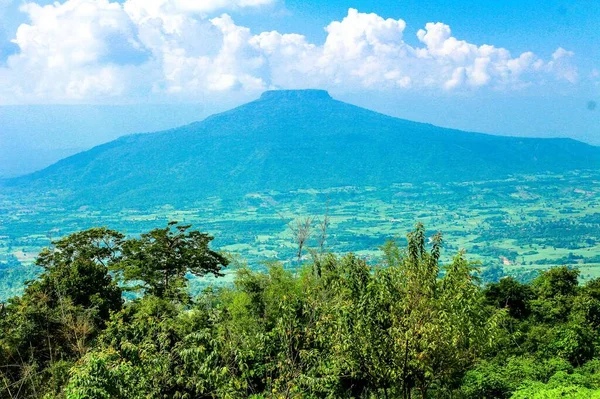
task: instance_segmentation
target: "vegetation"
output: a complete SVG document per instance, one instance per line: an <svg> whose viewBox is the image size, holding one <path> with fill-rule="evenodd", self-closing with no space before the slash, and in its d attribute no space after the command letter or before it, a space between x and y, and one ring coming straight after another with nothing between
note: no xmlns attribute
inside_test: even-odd
<svg viewBox="0 0 600 399"><path fill-rule="evenodd" d="M262 273L237 264L233 284L209 286L199 295L190 297L185 280L191 275L221 275L230 260L209 247L212 237L173 222L133 239L106 228L96 228L69 235L40 253L35 263L43 269L37 280L28 282L23 294L0 305L0 397L5 398L299 398L507 398L600 397L600 279L593 279L579 286L579 270L559 266L540 273L528 284L509 277L485 285L478 277L478 269L460 250L450 261L442 261L442 236L429 236L420 224L407 236L405 247L392 240L382 247L381 261L372 265L353 253L338 257L321 249L308 251L313 256L293 272L272 261Z"/></svg>
<svg viewBox="0 0 600 399"><path fill-rule="evenodd" d="M392 183L429 181L439 183L502 179L518 174L564 173L579 169L599 170L600 166L600 148L570 139L545 139L488 135L455 130L394 118L332 99L326 91L267 91L260 99L196 123L157 133L128 135L74 155L33 174L0 182L0 186L6 194L39 196L48 193L59 200L60 206L93 206L114 211L127 207L143 209L170 204L179 208L189 203L191 199L205 199L212 196L234 201L247 194L269 190L284 192L300 189L323 189L348 185L386 187Z"/></svg>
<svg viewBox="0 0 600 399"><path fill-rule="evenodd" d="M565 264L578 265L583 281L600 277L600 190L595 182L600 180L599 172L576 171L567 174L545 175L521 175L511 179L439 184L432 183L408 184L394 184L387 187L334 187L322 190L268 191L249 194L234 201L213 198L196 201L185 207L163 206L155 208L126 208L114 213L91 206L71 209L50 197L30 196L12 200L0 191L0 301L22 294L23 282L35 278L38 268L32 266L37 255L52 239L96 226L109 226L130 236L137 236L175 220L200 227L215 234L215 246L228 253L243 256L253 270L264 270L263 261L282 261L285 267L296 267L298 242L291 231L304 229L303 222L312 222L310 235L306 243L307 247L318 247L323 213L328 215L327 250L340 255L353 252L372 262L380 261L379 246L391 237L397 237L400 245L405 245L404 236L413 226L413 221L418 220L443 231L447 242L441 259L445 263L451 261L451 254L465 248L470 259L482 262L482 279L490 283L507 274L521 281L528 281L537 275L537 270ZM193 279L191 289L194 296L206 285L198 279ZM230 283L234 275L227 268L219 281ZM299 215L318 215L314 218L295 218Z"/></svg>

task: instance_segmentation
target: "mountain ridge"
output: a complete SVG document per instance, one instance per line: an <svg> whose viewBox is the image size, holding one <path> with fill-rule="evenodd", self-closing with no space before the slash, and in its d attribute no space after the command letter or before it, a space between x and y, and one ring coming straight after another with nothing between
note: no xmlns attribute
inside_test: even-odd
<svg viewBox="0 0 600 399"><path fill-rule="evenodd" d="M484 180L522 173L561 172L576 169L600 169L600 148L568 138L528 138L467 132L396 118L335 100L324 90L265 91L259 99L191 124L159 132L128 135L64 159L38 172L4 182L4 186L41 192L56 191L65 192L68 203L125 206L136 206L180 203L203 196L238 197L251 192L270 190L284 191L300 188L322 188L346 185L387 185L398 182Z"/></svg>

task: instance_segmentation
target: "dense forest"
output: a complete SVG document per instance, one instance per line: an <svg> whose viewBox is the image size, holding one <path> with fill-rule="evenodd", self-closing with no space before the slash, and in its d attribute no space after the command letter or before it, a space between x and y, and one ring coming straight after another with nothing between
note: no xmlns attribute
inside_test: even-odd
<svg viewBox="0 0 600 399"><path fill-rule="evenodd" d="M321 248L303 248L302 234L298 235L298 265L266 264L266 272L253 270L210 248L212 237L175 222L132 239L107 228L94 228L62 238L40 253L35 263L43 270L37 279L28 282L23 294L0 305L0 398L302 398L600 398L600 278L579 285L579 271L566 266L544 270L526 284L509 277L485 284L478 277L478 267L459 251L451 262L439 262L443 244L441 235L430 236L420 224L408 236L405 248L391 241L381 247L381 260L374 265L355 255L335 256ZM237 269L234 284L215 284L192 298L187 288L189 276L222 275L224 267Z"/></svg>

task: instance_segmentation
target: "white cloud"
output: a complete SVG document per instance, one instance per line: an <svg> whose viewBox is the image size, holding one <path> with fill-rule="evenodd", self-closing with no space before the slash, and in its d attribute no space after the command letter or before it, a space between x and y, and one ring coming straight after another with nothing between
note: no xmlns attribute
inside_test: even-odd
<svg viewBox="0 0 600 399"><path fill-rule="evenodd" d="M128 11L139 18L151 18L160 17L166 15L201 14L206 14L221 10L242 8L257 7L275 3L276 0L127 0Z"/></svg>
<svg viewBox="0 0 600 399"><path fill-rule="evenodd" d="M570 62L575 53L566 50L560 47L552 54L553 61L549 62L548 66L549 70L554 72L556 76L575 84L578 80L578 73L577 68Z"/></svg>
<svg viewBox="0 0 600 399"><path fill-rule="evenodd" d="M283 34L276 31L253 34L248 28L237 25L228 14L214 15L219 10L269 5L276 0L128 0L123 4L106 0L69 0L42 7L31 2L21 7L31 21L18 27L14 40L21 52L8 58L7 67L0 67L0 103L15 102L105 101L122 98L141 101L149 96L181 98L201 98L212 93L239 91L253 94L267 88L321 87L326 88L397 90L477 90L484 87L503 90L516 89L553 80L576 84L579 74L573 63L573 53L559 47L547 62L529 51L513 57L508 50L490 45L477 45L454 37L449 26L442 23L428 23L416 33L420 46L411 46L404 41L406 24L403 20L388 19L351 9L342 21L333 21L325 29L327 36L323 44L311 43L304 35L293 33Z"/></svg>
<svg viewBox="0 0 600 399"><path fill-rule="evenodd" d="M508 50L489 45L478 46L453 37L449 26L442 23L427 23L424 29L418 30L417 37L424 47L412 47L403 40L406 23L402 20L384 19L375 14L365 14L351 8L343 21L332 22L326 29L328 35L323 46L308 43L303 36L280 34L276 32L263 33L253 37L251 43L258 49L263 51L270 64L271 85L283 87L295 86L299 82L328 87L332 86L357 87L435 89L457 90L462 89L472 90L485 86L502 89L518 88L553 77L574 83L575 68L567 59L573 54L559 51L553 57L553 61L545 62L529 51L513 58Z"/></svg>
<svg viewBox="0 0 600 399"><path fill-rule="evenodd" d="M22 11L28 13L31 23L20 25L13 41L21 49L19 53L8 58L6 68L0 68L0 93L12 92L27 99L42 98L59 101L70 98L81 99L97 96L107 96L120 95L127 87L126 69L117 65L118 52L133 53L141 51L140 44L135 40L134 33L135 27L119 5L105 0L71 0L61 4L42 6L32 3L23 4Z"/></svg>
<svg viewBox="0 0 600 399"><path fill-rule="evenodd" d="M164 76L161 88L172 93L215 91L223 91L236 89L261 90L265 87L263 80L257 75L264 61L257 54L253 54L253 50L248 44L251 37L249 29L235 25L227 14L201 23L207 25L203 28L219 44L212 54L200 54L192 49L185 49L185 42L174 40L164 45L159 49L153 48L162 65Z"/></svg>

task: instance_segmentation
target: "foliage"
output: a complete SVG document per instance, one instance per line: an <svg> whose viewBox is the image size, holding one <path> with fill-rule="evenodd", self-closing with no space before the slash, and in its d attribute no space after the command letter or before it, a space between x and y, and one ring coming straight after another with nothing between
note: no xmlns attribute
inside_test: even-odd
<svg viewBox="0 0 600 399"><path fill-rule="evenodd" d="M236 398L507 398L600 397L600 362L597 358L600 333L600 281L594 280L578 286L578 270L565 267L546 270L527 285L509 277L483 286L476 267L460 251L451 262L441 263L442 238L439 234L429 237L420 223L407 237L405 249L392 240L382 247L383 261L373 266L354 254L338 256L321 252L295 272L278 263L268 264L264 273L239 266L233 284L209 287L194 299L187 296L184 289L188 274L220 273L229 260L208 247L212 237L174 223L136 238L127 238L112 230L98 228L71 235L40 254L37 263L44 268L38 280L29 282L23 296L14 298L0 308L0 397L15 398ZM122 304L121 290L110 274L115 272L128 289L139 289L137 296Z"/></svg>
<svg viewBox="0 0 600 399"><path fill-rule="evenodd" d="M0 304L0 365L0 379L3 383L4 397L39 397L44 392L59 389L67 379L69 369L74 361L87 353L96 337L104 327L112 312L118 311L122 307L121 290L108 273L108 266L118 259L118 242L124 237L119 233L102 228L96 228L69 236L55 242L54 248L43 250L35 263L44 269L39 278L29 283L22 297L15 297L6 304Z"/></svg>
<svg viewBox="0 0 600 399"><path fill-rule="evenodd" d="M196 276L202 276L211 272L219 277L221 268L229 263L224 256L210 249L209 244L213 238L207 234L196 231L187 232L189 225L177 225L177 222L170 222L166 228L153 230L143 235L139 239L133 238L122 242L122 259L110 269L116 271L125 283L140 283L131 288L138 290L145 290L148 294L163 298L183 298L186 279L186 274L190 273Z"/></svg>

